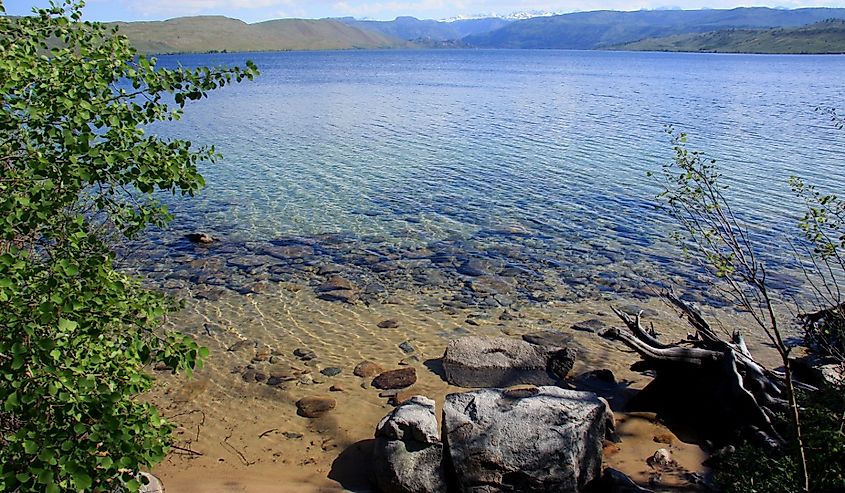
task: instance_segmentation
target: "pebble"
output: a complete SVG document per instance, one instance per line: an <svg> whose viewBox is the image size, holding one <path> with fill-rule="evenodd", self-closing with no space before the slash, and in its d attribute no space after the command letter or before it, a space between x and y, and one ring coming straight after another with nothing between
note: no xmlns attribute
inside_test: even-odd
<svg viewBox="0 0 845 493"><path fill-rule="evenodd" d="M417 379L416 375L416 371L414 367L410 367L384 372L378 375L372 382L372 386L380 390L399 389L409 387L415 383Z"/></svg>
<svg viewBox="0 0 845 493"><path fill-rule="evenodd" d="M606 323L598 319L589 319L573 324L571 327L575 330L592 333L594 333L608 326Z"/></svg>
<svg viewBox="0 0 845 493"><path fill-rule="evenodd" d="M384 329L389 329L398 328L400 325L399 321L395 319L388 319L378 323L378 327Z"/></svg>
<svg viewBox="0 0 845 493"><path fill-rule="evenodd" d="M356 286L349 280L340 276L334 275L314 290L317 292L322 293L340 290L351 291L356 290Z"/></svg>
<svg viewBox="0 0 845 493"><path fill-rule="evenodd" d="M648 465L654 468L670 468L677 465L677 462L671 457L671 453L668 449L662 448L659 449L650 457L647 460Z"/></svg>
<svg viewBox="0 0 845 493"><path fill-rule="evenodd" d="M330 368L325 368L320 371L320 373L328 377L332 377L337 375L341 373L343 371L339 368L335 367L328 367Z"/></svg>
<svg viewBox="0 0 845 493"><path fill-rule="evenodd" d="M257 341L251 340L242 340L233 344L226 349L230 352L235 352L247 348L253 348L257 347Z"/></svg>
<svg viewBox="0 0 845 493"><path fill-rule="evenodd" d="M358 292L351 290L340 290L336 290L320 293L317 298L325 301L336 302L341 302L353 305L358 298Z"/></svg>
<svg viewBox="0 0 845 493"><path fill-rule="evenodd" d="M294 350L293 354L300 359L304 361L308 361L312 360L316 358L316 354L313 350L305 348L298 348Z"/></svg>
<svg viewBox="0 0 845 493"><path fill-rule="evenodd" d="M400 344L399 343L399 347L405 354L409 354L412 353L416 350L414 346L412 345L410 341L405 341Z"/></svg>
<svg viewBox="0 0 845 493"><path fill-rule="evenodd" d="M272 386L278 386L284 383L286 380L282 378L273 376L270 376L267 380L267 385Z"/></svg>
<svg viewBox="0 0 845 493"><path fill-rule="evenodd" d="M353 375L365 378L373 377L385 371L383 367L369 360L365 360L360 363L353 369Z"/></svg>
<svg viewBox="0 0 845 493"><path fill-rule="evenodd" d="M336 407L336 400L328 397L319 397L314 396L310 397L305 397L296 402L299 415L309 418L314 418L319 417L332 410Z"/></svg>

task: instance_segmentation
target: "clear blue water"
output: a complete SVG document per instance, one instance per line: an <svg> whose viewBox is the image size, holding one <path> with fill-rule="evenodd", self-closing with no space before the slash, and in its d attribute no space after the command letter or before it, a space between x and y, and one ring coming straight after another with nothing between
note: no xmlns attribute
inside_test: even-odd
<svg viewBox="0 0 845 493"><path fill-rule="evenodd" d="M677 254L666 241L671 226L653 204L658 188L647 176L674 155L663 127L668 123L691 135L691 145L717 159L731 185L731 197L744 218L761 225L754 233L771 246L794 226L796 202L786 182L795 173L823 187L841 190L845 177L842 161L845 132L834 129L816 106L845 106L845 57L593 52L589 51L369 51L188 55L159 57L162 66L233 65L252 58L263 72L258 79L212 93L208 100L189 106L181 123L154 128L157 133L215 145L225 159L202 170L208 185L200 197L172 203L177 219L172 233L201 229L234 241L250 242L338 233L376 244L431 246L448 242L476 255L508 249L511 259L527 253L556 267L624 262L667 266Z"/></svg>

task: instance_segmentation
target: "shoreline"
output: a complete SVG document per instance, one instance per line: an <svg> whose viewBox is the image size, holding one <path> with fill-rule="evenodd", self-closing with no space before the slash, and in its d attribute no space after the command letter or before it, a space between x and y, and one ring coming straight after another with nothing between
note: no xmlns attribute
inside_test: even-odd
<svg viewBox="0 0 845 493"><path fill-rule="evenodd" d="M366 471L367 447L378 421L392 409L389 395L370 387L369 380L351 374L358 362L370 360L387 369L415 367L418 380L408 392L433 398L441 410L445 394L469 390L448 385L437 372L436 363L449 339L463 335L518 337L542 330L562 331L578 354L572 376L591 370L610 369L621 383L616 389L605 389L616 412L624 442L605 448L605 462L646 483L654 472L644 463L658 448L669 447L685 470L707 474L701 463L707 455L697 444L683 441L651 416L620 412L627 394L645 385L650 378L628 369L637 358L591 332L571 328L590 319L606 325L617 324L607 305L638 304L668 341L685 337L687 328L677 323L676 314L656 298L643 299L607 294L593 300L537 300L516 296L506 304L447 304L454 292L447 281L430 284L384 283L387 293L368 294L361 290L358 298L321 299L320 286L336 275L358 282L355 263L333 266L325 262L312 262L298 282L264 280L261 289L242 293L224 287L214 296L199 299L190 291L185 310L170 317L169 326L190 334L212 351L205 368L196 372L192 380L157 371L158 383L150 399L162 409L162 414L179 424L177 446L203 455L178 451L154 470L171 492L214 491L267 491L284 483L286 491L369 491ZM269 364L287 367L293 377L277 387L247 379L249 364L259 367ZM297 415L295 401L310 396L335 398L338 407L315 420ZM753 335L748 339L752 351L765 362L770 351ZM217 245L200 252L192 270L213 261ZM235 255L237 265L225 263L216 270L223 271L227 265L237 270L258 268ZM741 318L731 311L721 311L723 323L741 325ZM663 474L668 487L683 486L683 479ZM298 348L311 351L316 357L305 360L295 355ZM402 280L404 269L386 271L386 275ZM471 285L479 276L458 274ZM288 245L287 256L303 252ZM658 443L655 437L667 437L671 444Z"/></svg>

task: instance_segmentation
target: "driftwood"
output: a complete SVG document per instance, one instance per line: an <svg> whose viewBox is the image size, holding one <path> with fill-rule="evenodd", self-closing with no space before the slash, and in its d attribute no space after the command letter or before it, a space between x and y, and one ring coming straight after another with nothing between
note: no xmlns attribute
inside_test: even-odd
<svg viewBox="0 0 845 493"><path fill-rule="evenodd" d="M633 368L639 370L654 370L655 379L628 404L630 409L656 412L668 422L673 422L690 430L692 435L703 435L715 441L732 441L739 436L777 448L785 442L773 425L774 415L788 410L785 382L782 375L766 368L754 360L741 335L736 331L728 341L718 336L697 308L669 292L664 295L684 316L695 331L686 340L671 344L660 342L653 329L647 331L641 324L640 313L633 317L614 308L615 312L626 325L626 329L610 328L599 333L603 337L621 342L638 353L642 359Z"/></svg>

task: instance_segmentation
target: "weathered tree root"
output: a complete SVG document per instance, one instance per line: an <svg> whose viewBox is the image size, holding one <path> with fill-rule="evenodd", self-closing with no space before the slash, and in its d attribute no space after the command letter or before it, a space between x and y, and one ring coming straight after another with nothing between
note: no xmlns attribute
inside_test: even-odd
<svg viewBox="0 0 845 493"><path fill-rule="evenodd" d="M687 321L696 331L685 340L670 344L660 342L653 330L648 331L642 327L639 313L635 318L614 308L613 310L625 324L628 329L609 328L598 334L607 339L620 341L638 353L642 359L634 368L655 370L655 378L641 393L645 397L633 405L642 409L670 415L675 421L679 417L689 426L721 441L733 440L737 435L774 447L780 447L784 441L772 424L775 414L788 410L785 384L782 376L762 366L754 360L739 333L735 332L729 341L719 337L699 311L669 291L663 295L685 316Z"/></svg>

